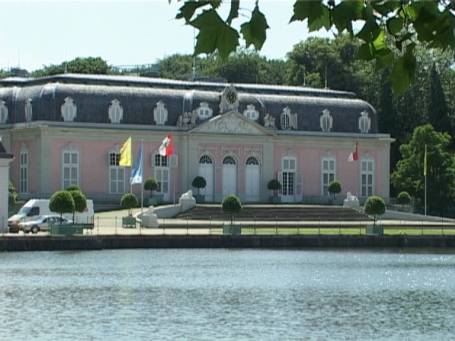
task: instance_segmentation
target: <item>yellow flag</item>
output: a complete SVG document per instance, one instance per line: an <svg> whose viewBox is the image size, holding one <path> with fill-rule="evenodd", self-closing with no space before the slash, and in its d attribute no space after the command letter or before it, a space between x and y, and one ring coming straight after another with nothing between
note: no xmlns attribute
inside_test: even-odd
<svg viewBox="0 0 455 341"><path fill-rule="evenodd" d="M120 150L120 155L119 166L130 167L131 167L132 163L131 150L131 137L129 137L123 145Z"/></svg>
<svg viewBox="0 0 455 341"><path fill-rule="evenodd" d="M422 175L427 176L427 146L425 143L424 159L424 171L423 169L424 174Z"/></svg>

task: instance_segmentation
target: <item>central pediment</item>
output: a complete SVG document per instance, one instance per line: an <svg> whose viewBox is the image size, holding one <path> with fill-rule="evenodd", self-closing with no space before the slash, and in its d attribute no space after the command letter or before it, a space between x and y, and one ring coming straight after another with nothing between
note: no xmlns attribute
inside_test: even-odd
<svg viewBox="0 0 455 341"><path fill-rule="evenodd" d="M230 134L253 135L273 135L273 132L268 130L256 123L249 120L239 113L235 112L231 112L223 115L216 116L200 125L192 130L192 132L212 133L217 134Z"/></svg>

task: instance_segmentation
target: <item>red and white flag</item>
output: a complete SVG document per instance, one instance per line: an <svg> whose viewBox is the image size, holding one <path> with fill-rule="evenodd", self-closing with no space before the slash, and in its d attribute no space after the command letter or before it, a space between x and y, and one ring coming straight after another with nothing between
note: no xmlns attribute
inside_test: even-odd
<svg viewBox="0 0 455 341"><path fill-rule="evenodd" d="M172 135L168 134L166 137L162 142L161 146L159 148L159 154L162 156L169 156L173 154L173 144Z"/></svg>
<svg viewBox="0 0 455 341"><path fill-rule="evenodd" d="M350 162L357 161L359 157L358 146L358 142L356 142L355 146L355 150L349 154L348 161Z"/></svg>

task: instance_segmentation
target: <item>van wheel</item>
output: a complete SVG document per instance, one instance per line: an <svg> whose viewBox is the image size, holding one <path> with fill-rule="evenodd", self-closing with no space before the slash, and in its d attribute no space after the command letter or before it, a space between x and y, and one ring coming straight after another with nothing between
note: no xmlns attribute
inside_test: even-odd
<svg viewBox="0 0 455 341"><path fill-rule="evenodd" d="M37 226L32 226L31 231L31 232L35 234L39 232L39 227Z"/></svg>

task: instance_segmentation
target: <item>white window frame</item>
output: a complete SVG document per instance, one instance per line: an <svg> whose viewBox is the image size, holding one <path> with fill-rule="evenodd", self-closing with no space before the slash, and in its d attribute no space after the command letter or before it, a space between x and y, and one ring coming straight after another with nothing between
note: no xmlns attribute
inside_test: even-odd
<svg viewBox="0 0 455 341"><path fill-rule="evenodd" d="M360 180L359 178L360 186L360 197L368 197L375 194L375 160L370 157L361 159L359 164L360 170ZM366 183L364 185L363 178L365 174ZM371 183L368 182L369 175L371 175ZM370 163L372 167L367 167ZM365 162L366 166L364 168L363 166ZM371 189L371 191L368 190ZM365 187L365 192L364 190Z"/></svg>
<svg viewBox="0 0 455 341"><path fill-rule="evenodd" d="M158 193L166 195L170 193L171 180L170 173L170 158L165 156L160 155L159 153L154 153L153 156L152 162L154 175L155 180L157 181L158 187L156 191ZM167 183L167 190L165 193L162 189L162 183L161 185L162 175L163 171L167 171L168 176ZM160 176L157 176L159 172Z"/></svg>
<svg viewBox="0 0 455 341"><path fill-rule="evenodd" d="M126 168L118 165L120 157L120 152L117 150L112 150L108 152L108 177L109 181L108 186L108 190L109 194L123 194L125 193L126 183ZM119 174L122 170L123 174L123 187L122 189L120 185L122 181L119 180ZM117 159L119 159L114 161L115 165L111 163L111 157L114 153L115 154ZM112 171L116 171L116 179L115 181L112 178ZM115 183L115 185L116 191L112 191L112 185L114 181Z"/></svg>
<svg viewBox="0 0 455 341"><path fill-rule="evenodd" d="M20 157L19 162L20 160L19 187L19 193L26 194L24 193L29 193L29 154L27 148L23 147L20 152Z"/></svg>
<svg viewBox="0 0 455 341"><path fill-rule="evenodd" d="M64 149L61 154L61 184L63 190L72 185L80 186L80 154L78 150L70 149ZM71 172L72 174L72 169L76 169L76 180L72 179ZM75 163L72 162L72 154L77 154L77 162ZM69 170L69 179L65 179L65 170L67 167ZM65 154L69 153L69 158L70 162L65 164Z"/></svg>
<svg viewBox="0 0 455 341"><path fill-rule="evenodd" d="M321 160L321 195L324 196L328 196L329 194L328 189L329 183L335 180L336 180L336 158L327 156L328 157L322 157ZM327 173L327 179L328 181L326 183L324 175L326 175ZM333 167L330 167L332 163ZM327 165L327 167L324 166Z"/></svg>
<svg viewBox="0 0 455 341"><path fill-rule="evenodd" d="M282 113L280 117L280 124L281 130L289 130L291 127L291 115L290 110L289 108L285 108Z"/></svg>
<svg viewBox="0 0 455 341"><path fill-rule="evenodd" d="M284 156L283 158L282 156L281 169L281 177L280 181L282 185L282 189L281 191L282 196L289 197L293 197L296 195L297 189L297 158L293 156ZM285 184L285 173L294 173L293 179L292 192L293 193L289 193L288 189L289 189ZM292 162L293 163L293 167L291 167ZM289 180L289 175L288 178Z"/></svg>

